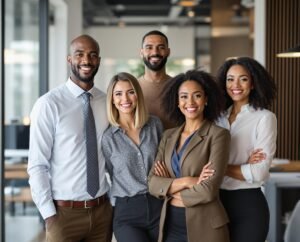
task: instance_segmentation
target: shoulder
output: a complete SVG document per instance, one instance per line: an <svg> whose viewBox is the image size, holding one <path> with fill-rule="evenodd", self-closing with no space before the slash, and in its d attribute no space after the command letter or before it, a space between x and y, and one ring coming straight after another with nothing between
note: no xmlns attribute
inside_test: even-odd
<svg viewBox="0 0 300 242"><path fill-rule="evenodd" d="M181 128L180 125L179 127L171 128L164 131L163 136L165 138L167 138L171 136Z"/></svg>
<svg viewBox="0 0 300 242"><path fill-rule="evenodd" d="M207 128L208 132L206 133L210 136L221 135L230 136L230 133L228 129L221 127L213 122L207 121L208 130Z"/></svg>
<svg viewBox="0 0 300 242"><path fill-rule="evenodd" d="M95 97L96 100L102 102L106 102L106 94L102 91L96 87L94 87L94 91Z"/></svg>
<svg viewBox="0 0 300 242"><path fill-rule="evenodd" d="M34 105L34 109L37 108L44 108L52 106L56 104L57 100L59 100L60 97L63 96L63 92L65 92L65 85L61 85L51 90L38 98Z"/></svg>
<svg viewBox="0 0 300 242"><path fill-rule="evenodd" d="M145 132L155 133L159 134L160 137L163 132L163 126L161 121L158 117L151 115L150 115L148 120L146 124L145 126L144 124L143 130L145 127L147 131Z"/></svg>
<svg viewBox="0 0 300 242"><path fill-rule="evenodd" d="M113 127L115 126L109 125L105 131L103 133L102 140L106 140L111 139L114 133L114 130L117 128Z"/></svg>
<svg viewBox="0 0 300 242"><path fill-rule="evenodd" d="M147 123L151 125L152 126L162 126L162 122L161 121L158 117L153 115L149 115L149 118Z"/></svg>
<svg viewBox="0 0 300 242"><path fill-rule="evenodd" d="M251 113L252 113L260 120L272 121L276 121L277 119L275 114L269 110L265 109L252 109Z"/></svg>
<svg viewBox="0 0 300 242"><path fill-rule="evenodd" d="M105 131L103 133L101 140L101 145L103 150L111 150L118 140L114 135L117 129L116 127L109 125Z"/></svg>
<svg viewBox="0 0 300 242"><path fill-rule="evenodd" d="M225 128L221 127L218 125L212 122L211 125L211 130L215 132L225 133L229 133L229 131Z"/></svg>

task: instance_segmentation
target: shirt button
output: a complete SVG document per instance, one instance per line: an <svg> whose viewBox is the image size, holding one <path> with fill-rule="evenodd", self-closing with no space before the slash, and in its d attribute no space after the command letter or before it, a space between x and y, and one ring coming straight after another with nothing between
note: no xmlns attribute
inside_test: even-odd
<svg viewBox="0 0 300 242"><path fill-rule="evenodd" d="M141 153L138 153L138 156L141 156Z"/></svg>
<svg viewBox="0 0 300 242"><path fill-rule="evenodd" d="M163 193L163 189L161 187L160 192L161 193Z"/></svg>

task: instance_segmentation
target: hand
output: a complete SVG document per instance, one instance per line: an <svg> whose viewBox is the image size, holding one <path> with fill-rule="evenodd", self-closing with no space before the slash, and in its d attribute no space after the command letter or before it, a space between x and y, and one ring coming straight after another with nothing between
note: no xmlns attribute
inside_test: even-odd
<svg viewBox="0 0 300 242"><path fill-rule="evenodd" d="M172 194L172 199L170 200L170 204L177 207L185 207L183 203L183 202L180 192L175 192L177 193Z"/></svg>
<svg viewBox="0 0 300 242"><path fill-rule="evenodd" d="M154 169L154 173L156 176L169 178L171 177L166 166L165 162L163 161L156 161L155 164Z"/></svg>
<svg viewBox="0 0 300 242"><path fill-rule="evenodd" d="M45 219L45 223L46 229L49 229L55 221L57 219L57 215L56 214L54 215L49 217Z"/></svg>
<svg viewBox="0 0 300 242"><path fill-rule="evenodd" d="M263 149L257 149L253 151L252 152L247 162L247 163L251 164L255 164L261 162L261 161L266 159L266 155L263 151Z"/></svg>
<svg viewBox="0 0 300 242"><path fill-rule="evenodd" d="M210 160L203 168L197 182L197 184L199 184L203 181L208 179L209 178L214 175L215 170L208 168L208 167L212 164Z"/></svg>
<svg viewBox="0 0 300 242"><path fill-rule="evenodd" d="M180 192L175 192L177 193L172 194L172 198L177 200L182 201L182 198Z"/></svg>

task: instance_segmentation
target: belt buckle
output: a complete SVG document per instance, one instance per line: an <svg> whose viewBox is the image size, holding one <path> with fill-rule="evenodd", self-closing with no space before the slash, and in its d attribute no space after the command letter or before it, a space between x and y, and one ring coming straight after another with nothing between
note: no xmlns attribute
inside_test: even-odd
<svg viewBox="0 0 300 242"><path fill-rule="evenodd" d="M92 207L87 205L88 201L85 200L84 203L84 208L87 208L85 209L90 208Z"/></svg>

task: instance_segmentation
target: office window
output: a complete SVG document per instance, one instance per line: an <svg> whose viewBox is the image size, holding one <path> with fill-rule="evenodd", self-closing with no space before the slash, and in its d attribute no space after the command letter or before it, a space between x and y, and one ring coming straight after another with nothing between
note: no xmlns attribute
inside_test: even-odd
<svg viewBox="0 0 300 242"><path fill-rule="evenodd" d="M43 229L38 212L32 201L28 183L28 176L26 171L27 165L27 158L29 142L29 115L33 105L39 94L39 0L5 0L5 15L4 52L5 56L4 63L4 68L5 74L4 78L5 88L4 103L5 111L4 128L3 132L5 137L4 142L5 153L4 166L4 171L5 217L5 241L19 241L28 242L32 240L41 241L36 238ZM18 228L18 232L16 234L16 228Z"/></svg>
<svg viewBox="0 0 300 242"><path fill-rule="evenodd" d="M34 102L38 96L38 65L39 55L38 8L38 0L6 0L5 3L5 83L5 124L9 124L14 123L19 124L28 123L28 116Z"/></svg>

